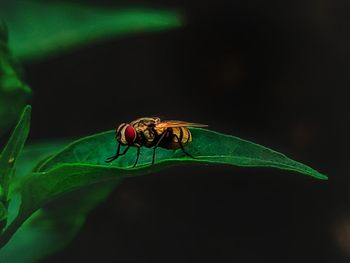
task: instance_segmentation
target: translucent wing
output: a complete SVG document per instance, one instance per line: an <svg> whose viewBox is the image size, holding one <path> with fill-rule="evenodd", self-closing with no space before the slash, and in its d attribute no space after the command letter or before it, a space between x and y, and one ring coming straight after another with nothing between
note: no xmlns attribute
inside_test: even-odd
<svg viewBox="0 0 350 263"><path fill-rule="evenodd" d="M194 123L182 121L171 120L169 121L165 121L161 122L156 125L157 128L167 128L184 127L208 127L208 125L201 124L197 123Z"/></svg>

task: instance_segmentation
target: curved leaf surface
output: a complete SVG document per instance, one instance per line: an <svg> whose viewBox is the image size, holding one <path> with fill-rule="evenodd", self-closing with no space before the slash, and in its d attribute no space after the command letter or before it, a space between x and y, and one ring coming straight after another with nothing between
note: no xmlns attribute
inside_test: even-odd
<svg viewBox="0 0 350 263"><path fill-rule="evenodd" d="M158 148L156 152L156 164L153 168L162 163L171 164L176 164L186 162L197 163L219 163L231 165L253 167L270 167L292 171L311 176L320 179L327 179L326 176L313 169L308 166L293 160L280 153L255 143L232 136L204 129L192 128L193 142L185 148L195 159L185 156L180 148L176 151ZM106 158L114 154L116 147L116 143L114 140L114 131L110 131L84 138L73 143L48 160L39 167L38 172L49 171L62 165L75 163L80 164L103 168L116 168L114 169L126 168L131 169L136 157L136 149L131 148L128 153L109 164L105 162ZM140 158L137 167L131 170L143 171L142 170L150 167L152 158L153 150L148 148L143 147L141 151Z"/></svg>
<svg viewBox="0 0 350 263"><path fill-rule="evenodd" d="M116 147L113 130L84 138L74 142L47 160L30 176L24 178L21 185L20 190L22 201L18 217L9 225L0 241L0 245L4 245L27 218L37 210L49 202L70 192L96 184L106 182L107 185L124 177L141 175L161 169L171 165L189 163L217 163L240 166L253 167L268 167L297 172L320 179L327 179L326 176L307 166L291 159L280 153L254 143L236 137L202 129L191 129L193 136L193 141L190 145L186 146L186 150L193 155L195 159L185 156L180 149L175 151L158 148L155 165L151 165L152 149L142 148L138 166L132 168L136 155L135 149L131 149L126 155L109 164L105 163L105 159L114 154Z"/></svg>
<svg viewBox="0 0 350 263"><path fill-rule="evenodd" d="M9 189L12 178L14 172L17 159L23 148L26 140L29 133L30 125L31 112L31 108L28 104L25 108L18 123L15 128L8 142L2 152L0 158L0 188L1 192L0 199L1 210L0 217L0 232L6 223L7 217L8 196Z"/></svg>

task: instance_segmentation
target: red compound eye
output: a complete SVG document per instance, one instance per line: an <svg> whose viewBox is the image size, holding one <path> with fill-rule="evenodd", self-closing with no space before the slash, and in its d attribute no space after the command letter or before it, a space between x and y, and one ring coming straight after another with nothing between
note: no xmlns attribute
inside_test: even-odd
<svg viewBox="0 0 350 263"><path fill-rule="evenodd" d="M130 125L128 125L125 130L125 138L128 143L133 143L135 141L136 137L136 132L134 128Z"/></svg>

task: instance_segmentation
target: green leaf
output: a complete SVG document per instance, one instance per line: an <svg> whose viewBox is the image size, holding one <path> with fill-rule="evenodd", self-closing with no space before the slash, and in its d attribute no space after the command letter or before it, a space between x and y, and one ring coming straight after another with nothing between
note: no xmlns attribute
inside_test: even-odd
<svg viewBox="0 0 350 263"><path fill-rule="evenodd" d="M99 184L90 186L68 194L61 198L52 202L48 205L34 213L18 230L7 244L0 251L0 262L23 263L34 263L64 248L76 235L83 225L87 216L95 207L106 199L120 181L116 180L110 184ZM19 204L18 200L13 209L15 210Z"/></svg>
<svg viewBox="0 0 350 263"><path fill-rule="evenodd" d="M14 193L19 186L20 188L21 180L26 176L30 175L37 165L44 161L55 153L67 144L68 140L55 140L53 141L46 141L33 143L24 147L21 154L17 157L16 165L15 176L12 178L8 195L11 196L9 203L8 222L11 223L17 215L19 210L20 204L20 196L18 199L18 193Z"/></svg>
<svg viewBox="0 0 350 263"><path fill-rule="evenodd" d="M31 112L31 108L28 104L25 108L18 123L13 132L7 144L1 154L0 159L0 187L1 196L0 203L2 204L1 209L1 213L2 215L1 220L3 227L6 217L4 207L6 208L8 204L8 196L9 188L12 177L17 159L22 150L29 133Z"/></svg>
<svg viewBox="0 0 350 263"><path fill-rule="evenodd" d="M60 140L55 140L37 141L32 143L25 146L20 156L18 157L16 171L16 178L20 179L21 177L29 175L41 162L45 162L45 160L63 148L68 144L74 140L70 139L58 139Z"/></svg>
<svg viewBox="0 0 350 263"><path fill-rule="evenodd" d="M97 205L105 200L115 188L119 181L118 180L108 185L103 183L94 185L69 193L45 206L34 213L28 219L18 230L13 236L7 245L0 250L0 262L23 263L37 262L51 254L60 250L66 246L75 236L84 223L87 216ZM54 141L38 142L25 147L17 161L16 178L19 179L29 175L30 171L34 169L40 159L46 160L46 158L67 144L67 140L56 140ZM13 193L10 201L9 210L9 222L12 222L17 215L21 204L21 198L19 193ZM27 253L21 253L24 249Z"/></svg>
<svg viewBox="0 0 350 263"><path fill-rule="evenodd" d="M105 159L114 154L116 147L113 131L101 133L78 140L44 162L37 171L23 180L20 189L22 200L21 206L17 217L8 227L1 238L0 245L4 245L25 220L38 209L42 207L50 201L60 197L67 193L99 183L109 184L127 176L135 176L153 172L171 165L190 163L215 163L251 167L269 167L292 171L304 174L320 179L327 179L326 176L307 166L292 160L280 153L254 143L231 136L203 129L191 129L193 136L193 142L186 147L187 151L197 158L195 159L189 158L183 154L181 150L172 151L161 148L157 149L156 161L155 165L151 166L152 149L142 148L138 167L132 168L136 155L135 149L131 149L128 153L110 164L105 163Z"/></svg>
<svg viewBox="0 0 350 263"><path fill-rule="evenodd" d="M3 188L4 196L7 196L8 189L10 181L10 176L15 166L17 159L23 148L29 133L30 128L31 110L31 106L27 105L24 109L19 121L14 130L8 142L2 152L0 156L0 184Z"/></svg>
<svg viewBox="0 0 350 263"><path fill-rule="evenodd" d="M124 36L137 33L152 32L165 30L181 26L181 17L177 12L158 9L135 8L123 9L95 7L75 3L53 2L45 1L41 2L27 1L4 0L6 4L2 11L2 15L8 23L11 34L10 43L13 48L15 55L23 59L33 59L43 57L78 46L85 45L94 41L108 38Z"/></svg>
<svg viewBox="0 0 350 263"><path fill-rule="evenodd" d="M156 154L156 160L158 165L164 164L177 164L185 162L198 163L219 163L239 166L258 167L270 167L302 173L320 179L328 179L326 176L307 166L291 159L280 153L260 145L230 135L226 135L216 132L204 129L196 129L191 129L194 139L186 148L195 159L185 156L180 148L175 151L158 148ZM89 167L122 169L120 168L131 168L135 161L136 155L136 149L130 149L128 153L109 164L105 163L105 159L114 154L116 147L116 142L113 140L114 136L114 131L109 131L84 138L73 143L48 160L39 167L38 172L50 171L63 165L72 164L80 164L89 165ZM152 158L153 149L143 147L140 155L140 159L135 170L142 172L145 169L149 168ZM157 168L155 165L152 169Z"/></svg>
<svg viewBox="0 0 350 263"><path fill-rule="evenodd" d="M7 40L7 31L6 26L3 21L0 21L0 136L12 125L13 125L19 116L21 111L25 105L31 93L30 88L20 79L21 73L20 67L18 63L14 58L11 53L6 42Z"/></svg>
<svg viewBox="0 0 350 263"><path fill-rule="evenodd" d="M6 23L2 20L0 18L0 42L2 42L7 43L8 39L8 31Z"/></svg>

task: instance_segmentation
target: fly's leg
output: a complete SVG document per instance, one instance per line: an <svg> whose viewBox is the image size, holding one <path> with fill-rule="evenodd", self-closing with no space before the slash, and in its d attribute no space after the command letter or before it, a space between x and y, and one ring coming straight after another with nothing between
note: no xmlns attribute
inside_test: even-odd
<svg viewBox="0 0 350 263"><path fill-rule="evenodd" d="M179 144L181 149L185 155L186 155L194 159L196 159L196 158L187 152L186 152L182 143L178 136L175 134L174 133L174 137L177 138Z"/></svg>
<svg viewBox="0 0 350 263"><path fill-rule="evenodd" d="M168 131L169 130L165 130L162 134L160 138L154 147L153 150L152 165L154 164L155 160L156 149L160 143L164 138Z"/></svg>
<svg viewBox="0 0 350 263"><path fill-rule="evenodd" d="M120 144L118 144L117 153L113 156L110 157L105 160L106 163L112 162L113 161L118 158L118 157L123 155L126 154L126 153L130 147L131 146L127 146L123 152L123 153L120 154Z"/></svg>
<svg viewBox="0 0 350 263"><path fill-rule="evenodd" d="M120 156L120 143L118 143L117 153L113 156L106 159L105 162L109 163L110 162L111 162L116 159Z"/></svg>
<svg viewBox="0 0 350 263"><path fill-rule="evenodd" d="M135 162L133 166L133 169L135 167L138 161L140 153L140 147L137 147L137 157Z"/></svg>

